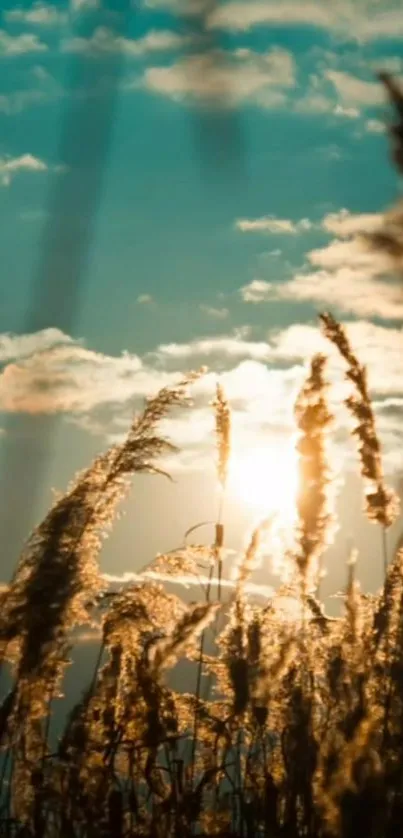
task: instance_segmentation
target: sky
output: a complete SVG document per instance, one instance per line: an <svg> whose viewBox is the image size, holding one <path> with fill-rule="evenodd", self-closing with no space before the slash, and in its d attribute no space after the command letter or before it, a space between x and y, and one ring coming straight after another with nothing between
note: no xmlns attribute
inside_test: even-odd
<svg viewBox="0 0 403 838"><path fill-rule="evenodd" d="M194 388L195 407L167 421L163 429L183 450L168 462L175 483L157 477L137 478L123 517L101 555L102 571L118 580L135 573L156 554L180 545L185 529L199 522L215 520L217 509L214 474L214 424L210 402L219 379L233 407L233 442L236 455L267 451L266 475L259 477L269 505L288 487L287 465L294 429L292 407L313 353L324 350L330 355L331 399L338 424L332 451L339 483L340 534L328 560L328 594L343 584L348 543L360 548L360 575L366 588L380 582L379 538L364 520L354 447L348 441L342 366L318 332L318 312L329 308L344 324L369 377L388 478L398 483L402 468L402 335L403 297L386 257L367 253L358 234L376 230L399 195L399 182L390 160L385 126L388 118L387 100L375 73L382 68L403 77L403 13L399 0L344 0L299 2L295 0L135 0L14 3L3 1L0 17L0 216L2 247L0 298L0 528L2 543L1 579L9 580L23 541L51 503L53 488L61 492L96 453L121 438L144 397L179 379L184 371L206 365L209 371ZM256 509L240 477L226 501L225 520L230 546L240 550ZM268 569L259 581L274 581Z"/></svg>

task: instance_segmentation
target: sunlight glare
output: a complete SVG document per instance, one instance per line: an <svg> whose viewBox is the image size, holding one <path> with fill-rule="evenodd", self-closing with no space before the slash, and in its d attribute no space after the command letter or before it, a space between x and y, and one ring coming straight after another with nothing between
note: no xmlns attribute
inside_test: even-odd
<svg viewBox="0 0 403 838"><path fill-rule="evenodd" d="M274 514L280 518L283 523L291 524L296 518L295 502L298 484L297 455L294 447L289 443L272 444L255 447L244 452L233 452L229 471L229 488L232 495L255 513L256 517L263 517Z"/></svg>

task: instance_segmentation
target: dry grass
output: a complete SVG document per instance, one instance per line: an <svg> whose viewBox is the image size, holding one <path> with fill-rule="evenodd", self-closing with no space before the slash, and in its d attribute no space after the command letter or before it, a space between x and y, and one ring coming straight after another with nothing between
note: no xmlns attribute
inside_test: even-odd
<svg viewBox="0 0 403 838"><path fill-rule="evenodd" d="M158 424L171 410L183 406L192 375L175 389L162 390L133 422L126 440L99 457L57 502L28 541L10 585L0 592L0 656L13 672L13 686L0 708L1 782L0 834L41 838L178 838L196 835L242 838L388 838L400 834L403 815L403 550L399 550L385 572L384 587L376 597L362 594L355 578L353 556L349 563L343 615L337 620L328 619L317 597L322 556L331 535L332 513L328 505L331 482L326 449L332 421L327 401L324 355L315 357L296 404L300 481L291 582L261 608L248 601L244 588L259 549L260 527L253 534L240 566L232 598L223 603L220 585L224 539L222 512L231 447L231 413L223 391L219 387L214 404L218 449L217 478L222 493L212 547L192 545L156 558L156 567L171 575L199 573L202 560L210 570L202 601L188 606L155 582L147 580L114 594L105 592L97 561L103 534L109 528L135 472L158 472L158 457L172 447L159 435ZM331 315L322 315L323 331L341 352L353 391L346 404L353 416L362 474L367 482L366 509L370 520L384 532L396 515L395 495L384 484L381 450L365 374L343 329ZM97 614L103 622L99 661L90 683L66 722L55 751L49 748L49 726L53 705L58 700L75 630L91 631ZM189 694L177 693L170 688L166 672L183 656L196 665L195 690ZM215 653L206 655L204 639L208 630L215 637ZM280 607L285 595L295 603L291 616ZM395 126L395 158L400 134Z"/></svg>

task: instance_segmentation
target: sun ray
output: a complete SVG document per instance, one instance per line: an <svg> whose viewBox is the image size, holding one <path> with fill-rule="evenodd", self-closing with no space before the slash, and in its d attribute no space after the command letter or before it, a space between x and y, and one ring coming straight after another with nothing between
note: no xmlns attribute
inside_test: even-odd
<svg viewBox="0 0 403 838"><path fill-rule="evenodd" d="M238 451L234 450L229 470L228 489L233 498L247 507L258 517L264 517L274 513L283 523L292 524L295 519L296 510L295 503L298 484L297 453L290 441L280 442L275 441L264 445L257 445L245 451Z"/></svg>

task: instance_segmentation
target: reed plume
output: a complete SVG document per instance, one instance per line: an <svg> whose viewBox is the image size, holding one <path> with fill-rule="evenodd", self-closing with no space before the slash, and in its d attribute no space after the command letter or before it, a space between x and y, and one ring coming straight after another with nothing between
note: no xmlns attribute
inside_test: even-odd
<svg viewBox="0 0 403 838"><path fill-rule="evenodd" d="M228 477L228 472L231 449L231 411L223 389L221 385L217 383L216 392L216 397L212 404L214 409L216 432L217 456L217 474L220 487L220 495L218 512L215 530L215 536L214 551L216 559L218 563L218 598L221 598L222 554L222 549L224 545L224 528L222 520L225 491Z"/></svg>
<svg viewBox="0 0 403 838"><path fill-rule="evenodd" d="M16 765L23 761L25 770L28 757L24 742L35 739L36 745L29 748L37 760L41 738L39 720L49 716L51 701L56 698L65 668L68 663L69 635L76 625L91 622L91 606L105 586L99 572L97 560L103 537L112 523L118 504L128 492L130 475L139 472L158 472L154 459L168 451L175 450L171 443L158 434L157 425L171 409L186 403L186 387L196 377L192 375L176 388L165 388L147 402L144 411L134 419L125 441L96 458L92 465L78 476L66 494L58 499L44 520L32 534L23 552L9 589L2 595L0 623L0 649L14 666L17 688L14 697L12 729L17 736L23 725L32 726L31 734L16 747ZM46 748L46 728L42 735L44 756ZM22 789L16 799L23 800Z"/></svg>
<svg viewBox="0 0 403 838"><path fill-rule="evenodd" d="M330 477L327 454L327 434L333 418L328 408L325 395L327 386L324 376L326 358L319 354L312 359L310 373L297 398L295 406L295 418L300 433L297 445L299 456L299 490L297 496L298 526L297 533L298 543L296 559L305 593L318 582L318 563L330 539L332 519L329 506L329 495Z"/></svg>
<svg viewBox="0 0 403 838"><path fill-rule="evenodd" d="M391 526L397 517L399 510L399 502L396 493L386 486L384 479L381 452L381 445L376 428L376 423L369 393L366 368L360 364L352 349L343 326L335 320L331 314L325 313L320 316L323 333L336 347L347 365L346 377L353 385L354 391L346 400L346 405L355 420L353 434L357 440L361 466L361 473L367 485L366 498L366 512L369 520L378 523L385 529Z"/></svg>
<svg viewBox="0 0 403 838"><path fill-rule="evenodd" d="M228 469L231 450L231 413L229 405L221 385L217 383L216 392L216 396L212 404L214 409L215 417L216 432L218 459L217 466L218 479L223 489L226 485L228 474Z"/></svg>
<svg viewBox="0 0 403 838"><path fill-rule="evenodd" d="M403 174L403 91L401 85L394 79L390 73L384 72L380 72L379 77L386 90L391 104L394 110L396 117L396 121L389 126L389 135L391 140L392 152L392 158L399 172Z"/></svg>

